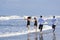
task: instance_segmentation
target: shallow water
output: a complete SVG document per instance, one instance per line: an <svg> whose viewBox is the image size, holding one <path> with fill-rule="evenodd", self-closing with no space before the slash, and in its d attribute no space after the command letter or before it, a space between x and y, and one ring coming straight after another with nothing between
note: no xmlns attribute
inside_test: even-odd
<svg viewBox="0 0 60 40"><path fill-rule="evenodd" d="M0 37L0 40L59 40L60 38L59 34L60 36L60 25L59 24L56 26L56 30L53 34L52 29L44 31L43 30L43 34L41 34L38 32L36 36L36 33L32 33L21 35L12 36L8 37ZM18 32L27 31L26 25L26 21L22 20L23 21L19 20L9 20L7 21L0 21L0 34L11 33ZM31 31L34 27L33 26L33 23L31 23ZM60 21L58 22L59 23L60 23ZM23 25L23 23L24 23L24 24Z"/></svg>
<svg viewBox="0 0 60 40"><path fill-rule="evenodd" d="M57 29L59 27L56 27L56 31L53 33L52 30L43 31L42 35L39 31L36 35L36 33L31 33L23 35L14 36L8 37L0 37L0 40L60 40L60 35L59 37L60 33L59 31L60 29Z"/></svg>

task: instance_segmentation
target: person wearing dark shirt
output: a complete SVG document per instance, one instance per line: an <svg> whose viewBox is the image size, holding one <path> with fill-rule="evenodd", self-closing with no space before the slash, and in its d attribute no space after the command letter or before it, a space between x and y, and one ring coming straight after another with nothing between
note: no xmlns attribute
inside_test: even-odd
<svg viewBox="0 0 60 40"><path fill-rule="evenodd" d="M37 33L37 20L35 16L34 19L34 27L36 30Z"/></svg>
<svg viewBox="0 0 60 40"><path fill-rule="evenodd" d="M27 23L28 33L29 31L30 23L31 17L27 17Z"/></svg>
<svg viewBox="0 0 60 40"><path fill-rule="evenodd" d="M37 19L38 18L34 17L34 23L35 33L36 31L35 36L35 40L37 40Z"/></svg>

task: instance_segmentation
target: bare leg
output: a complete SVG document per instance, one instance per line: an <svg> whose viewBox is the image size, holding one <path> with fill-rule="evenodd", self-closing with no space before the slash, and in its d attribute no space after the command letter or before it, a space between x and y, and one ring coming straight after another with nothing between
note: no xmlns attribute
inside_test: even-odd
<svg viewBox="0 0 60 40"><path fill-rule="evenodd" d="M29 29L30 25L28 25L28 34L30 29L30 27Z"/></svg>
<svg viewBox="0 0 60 40"><path fill-rule="evenodd" d="M30 28L29 30L30 25L27 25L27 31L28 29L27 33L28 32L27 36L27 40L30 40L29 36L29 32Z"/></svg>
<svg viewBox="0 0 60 40"><path fill-rule="evenodd" d="M38 27L34 26L35 32L37 32L37 28Z"/></svg>

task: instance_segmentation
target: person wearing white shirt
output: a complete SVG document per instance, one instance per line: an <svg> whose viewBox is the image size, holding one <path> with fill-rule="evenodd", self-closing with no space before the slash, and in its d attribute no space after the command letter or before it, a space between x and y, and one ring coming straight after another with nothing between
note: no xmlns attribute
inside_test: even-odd
<svg viewBox="0 0 60 40"><path fill-rule="evenodd" d="M54 15L52 21L51 19L52 25L53 33L55 31L56 23L56 19Z"/></svg>
<svg viewBox="0 0 60 40"><path fill-rule="evenodd" d="M40 32L42 32L44 21L41 15L39 20L38 20Z"/></svg>

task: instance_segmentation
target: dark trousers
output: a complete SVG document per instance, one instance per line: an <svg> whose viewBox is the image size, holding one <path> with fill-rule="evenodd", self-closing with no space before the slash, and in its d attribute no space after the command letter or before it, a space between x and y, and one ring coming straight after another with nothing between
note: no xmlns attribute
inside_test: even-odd
<svg viewBox="0 0 60 40"><path fill-rule="evenodd" d="M43 27L43 25L41 24L39 25L40 33L42 31Z"/></svg>
<svg viewBox="0 0 60 40"><path fill-rule="evenodd" d="M56 25L52 25L53 33L55 30Z"/></svg>

